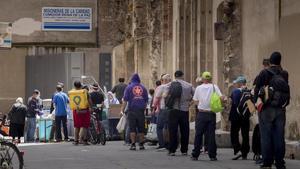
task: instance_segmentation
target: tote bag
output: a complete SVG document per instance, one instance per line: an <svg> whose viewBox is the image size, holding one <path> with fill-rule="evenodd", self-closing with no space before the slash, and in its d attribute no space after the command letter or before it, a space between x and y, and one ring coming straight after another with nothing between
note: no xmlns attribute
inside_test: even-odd
<svg viewBox="0 0 300 169"><path fill-rule="evenodd" d="M211 96L210 103L210 105L211 111L216 113L218 112L222 112L224 108L223 107L221 101L221 99L217 92L216 93L215 88L213 84L213 92Z"/></svg>

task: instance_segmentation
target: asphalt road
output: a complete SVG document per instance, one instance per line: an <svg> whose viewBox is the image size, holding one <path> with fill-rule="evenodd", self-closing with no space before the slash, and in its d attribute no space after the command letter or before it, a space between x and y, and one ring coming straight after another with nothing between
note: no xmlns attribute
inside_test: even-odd
<svg viewBox="0 0 300 169"><path fill-rule="evenodd" d="M123 142L108 142L106 146L97 145L95 146L75 146L70 143L26 145L20 145L21 151L24 151L25 167L27 169L172 169L176 168L181 169L255 169L260 167L251 160L244 160L232 161L232 150L228 149L218 149L218 161L214 162L209 161L207 155L200 156L199 161L191 161L189 157L181 156L180 152L174 157L167 156L165 152L157 152L154 147L146 146L146 150L142 151L134 151L136 152L129 151L129 147L123 145ZM296 160L287 160L287 169L300 169L300 161ZM252 158L252 154L248 157Z"/></svg>

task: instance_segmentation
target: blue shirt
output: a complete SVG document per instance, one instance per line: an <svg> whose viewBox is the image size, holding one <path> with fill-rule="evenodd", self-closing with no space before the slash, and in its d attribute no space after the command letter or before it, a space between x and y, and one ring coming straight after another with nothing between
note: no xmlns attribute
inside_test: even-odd
<svg viewBox="0 0 300 169"><path fill-rule="evenodd" d="M61 92L59 92L55 94L53 100L54 105L55 103L55 116L66 116L67 114L67 106L69 102L69 98L68 97L65 93Z"/></svg>
<svg viewBox="0 0 300 169"><path fill-rule="evenodd" d="M232 102L231 109L229 117L230 122L231 121L238 120L240 119L240 115L238 114L237 109L239 103L242 95L242 93L241 89L237 88L233 90L232 93L231 98Z"/></svg>

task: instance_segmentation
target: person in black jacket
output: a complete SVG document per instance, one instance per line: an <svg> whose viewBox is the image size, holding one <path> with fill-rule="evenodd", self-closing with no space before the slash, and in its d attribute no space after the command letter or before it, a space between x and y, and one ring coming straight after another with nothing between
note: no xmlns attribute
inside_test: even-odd
<svg viewBox="0 0 300 169"><path fill-rule="evenodd" d="M104 99L104 95L100 92L99 87L100 86L96 83L92 85L92 89L93 89L91 93L90 94L90 98L92 102L92 107L94 112L97 114L98 120L102 121L102 115ZM102 107L99 107L100 106Z"/></svg>
<svg viewBox="0 0 300 169"><path fill-rule="evenodd" d="M259 113L259 120L261 136L261 143L263 163L262 168L266 169L270 169L275 158L275 164L277 169L285 169L285 163L284 159L285 153L285 143L284 132L286 120L286 111L285 107L281 107L272 105L267 103L265 103L262 109L262 112ZM270 58L270 68L262 70L256 79L255 93L254 97L255 101L258 99L260 90L264 87L270 84L271 79L275 75L271 72L281 76L288 84L288 72L282 69L281 64L281 54L278 52L273 52Z"/></svg>
<svg viewBox="0 0 300 169"><path fill-rule="evenodd" d="M118 83L115 87L114 85L113 89L110 91L115 94L117 99L119 100L120 104L122 104L123 100L122 101L124 94L124 92L127 86L127 84L125 84L125 79L123 78L119 78L119 85Z"/></svg>
<svg viewBox="0 0 300 169"><path fill-rule="evenodd" d="M23 104L23 99L19 97L19 98L16 99L16 103L14 104L13 105L8 115L8 119L10 120L10 126L9 135L14 139L12 140L20 144L20 138L24 136L24 131L25 119L27 111L27 107ZM15 140L15 138L16 137L19 139Z"/></svg>

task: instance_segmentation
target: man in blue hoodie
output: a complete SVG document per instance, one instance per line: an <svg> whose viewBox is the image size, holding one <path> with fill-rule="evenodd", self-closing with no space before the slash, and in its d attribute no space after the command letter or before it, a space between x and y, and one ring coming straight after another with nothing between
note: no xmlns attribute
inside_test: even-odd
<svg viewBox="0 0 300 169"><path fill-rule="evenodd" d="M141 83L141 82L140 78L138 74L134 74L131 80L131 84L125 89L124 96L123 100L124 100L122 108L122 112L124 112L127 105L128 103L128 114L127 114L129 122L130 132L131 145L130 150L136 150L136 130L138 133L140 150L144 150L144 139L145 125L144 127L145 121L145 115L144 113L147 105L148 99L148 94L146 89Z"/></svg>

